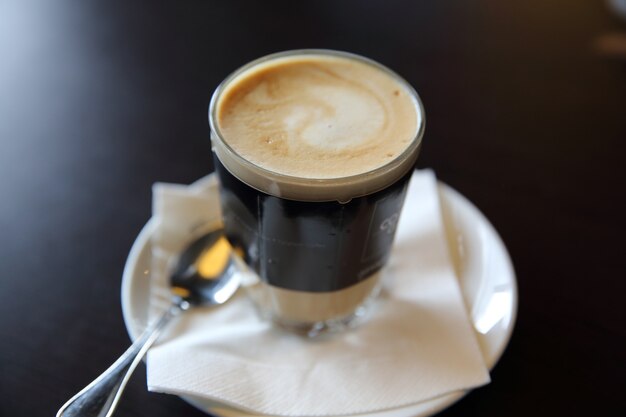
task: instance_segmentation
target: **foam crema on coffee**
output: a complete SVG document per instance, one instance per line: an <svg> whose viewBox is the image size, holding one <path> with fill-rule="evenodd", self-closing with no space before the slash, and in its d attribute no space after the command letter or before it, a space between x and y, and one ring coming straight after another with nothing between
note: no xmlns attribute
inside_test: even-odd
<svg viewBox="0 0 626 417"><path fill-rule="evenodd" d="M214 133L213 146L219 159L231 173L249 185L263 192L283 198L307 201L344 201L374 192L392 183L412 168L416 160L424 126L423 113L412 88L390 70L361 57L310 52L276 57L244 67L226 80L214 96L211 106L211 121Z"/></svg>

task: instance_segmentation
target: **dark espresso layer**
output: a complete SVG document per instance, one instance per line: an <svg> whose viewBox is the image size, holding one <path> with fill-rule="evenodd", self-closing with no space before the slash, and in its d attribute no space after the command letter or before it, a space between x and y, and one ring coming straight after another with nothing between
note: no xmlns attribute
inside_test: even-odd
<svg viewBox="0 0 626 417"><path fill-rule="evenodd" d="M396 226L405 195L406 186L411 173L406 175L387 189L367 196L356 198L345 204L334 202L303 202L281 199L256 190L238 180L215 158L216 167L222 183L221 192L225 228L230 242L245 253L246 260L266 283L280 288L308 292L332 292L350 287L371 276L381 268L389 256Z"/></svg>

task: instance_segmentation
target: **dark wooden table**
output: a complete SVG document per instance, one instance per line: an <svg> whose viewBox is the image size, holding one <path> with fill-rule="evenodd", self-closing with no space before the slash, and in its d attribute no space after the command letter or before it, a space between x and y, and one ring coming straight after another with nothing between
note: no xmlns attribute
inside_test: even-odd
<svg viewBox="0 0 626 417"><path fill-rule="evenodd" d="M626 24L613 15L603 1L573 0L484 1L223 1L8 1L0 1L0 416L53 416L64 401L108 366L129 344L120 309L120 276L131 244L150 215L151 184L157 181L188 183L212 171L206 114L210 94L227 73L255 57L281 50L316 47L346 50L366 55L394 68L417 88L427 108L427 130L419 167L433 167L439 177L471 199L495 225L510 250L518 276L520 301L518 322L510 345L492 374L492 384L473 392L441 416L625 415L626 367L626 276L625 259L626 57L599 51L602 36L626 32ZM146 392L143 364L120 404L118 416L203 416L177 397Z"/></svg>

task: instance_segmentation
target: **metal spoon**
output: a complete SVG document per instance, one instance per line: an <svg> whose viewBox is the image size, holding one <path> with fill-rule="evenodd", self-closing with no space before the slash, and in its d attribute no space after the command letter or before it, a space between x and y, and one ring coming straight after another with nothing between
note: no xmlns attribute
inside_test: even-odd
<svg viewBox="0 0 626 417"><path fill-rule="evenodd" d="M143 332L121 357L102 374L73 397L58 411L57 417L110 417L114 410L131 375L150 347L157 339L163 329L172 318L194 306L201 305L215 305L224 303L234 294L240 285L239 262L237 258L232 256L232 249L223 234L223 230L216 230L205 235L191 243L180 255L170 278L172 290L172 304L158 319Z"/></svg>

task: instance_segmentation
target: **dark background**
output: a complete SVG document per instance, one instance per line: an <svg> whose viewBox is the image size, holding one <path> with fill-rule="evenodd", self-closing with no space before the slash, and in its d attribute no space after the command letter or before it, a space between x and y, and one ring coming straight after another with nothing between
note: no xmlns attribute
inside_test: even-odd
<svg viewBox="0 0 626 417"><path fill-rule="evenodd" d="M188 183L212 171L207 120L208 101L214 88L232 70L255 57L286 49L318 47L346 50L368 56L396 70L415 86L427 109L427 127L419 167L433 167L439 178L463 193L487 215L508 245L518 275L520 300L518 321L510 346L492 373L493 383L472 393L441 416L624 415L626 383L625 230L626 55L609 55L596 47L604 35L626 31L626 24L611 13L605 2L588 0L364 1L38 1L0 0L0 416L51 416L72 395L107 367L129 344L120 309L120 279L126 256L139 230L150 217L151 184L160 181ZM118 416L203 416L178 398L145 392L145 368L141 365L119 406Z"/></svg>

